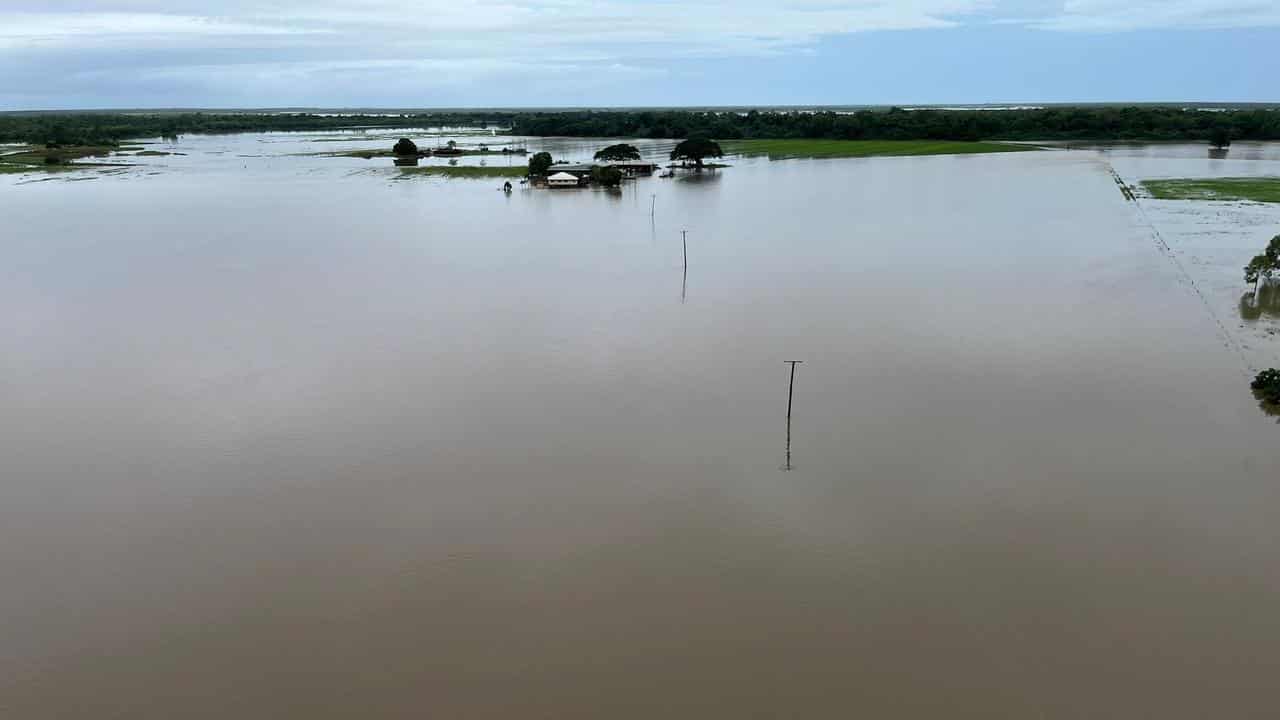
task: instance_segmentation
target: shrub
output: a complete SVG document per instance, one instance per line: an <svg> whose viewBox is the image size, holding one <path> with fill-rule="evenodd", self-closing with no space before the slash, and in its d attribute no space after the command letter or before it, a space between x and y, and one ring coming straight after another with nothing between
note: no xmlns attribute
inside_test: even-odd
<svg viewBox="0 0 1280 720"><path fill-rule="evenodd" d="M529 161L529 171L530 175L539 176L545 174L552 165L553 161L552 156L546 152L540 152L533 155Z"/></svg>
<svg viewBox="0 0 1280 720"><path fill-rule="evenodd" d="M616 186L621 184L623 177L622 173L618 168L607 166L594 166L591 171L591 182L595 184L606 187Z"/></svg>
<svg viewBox="0 0 1280 720"><path fill-rule="evenodd" d="M418 148L414 142L407 138L400 138L393 147L393 152L397 155L417 155L419 152Z"/></svg>

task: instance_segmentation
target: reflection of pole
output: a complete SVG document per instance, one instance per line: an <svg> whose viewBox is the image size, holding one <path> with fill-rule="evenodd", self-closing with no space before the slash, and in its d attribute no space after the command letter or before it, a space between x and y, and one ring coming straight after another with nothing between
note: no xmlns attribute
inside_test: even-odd
<svg viewBox="0 0 1280 720"><path fill-rule="evenodd" d="M791 364L786 421L786 439L785 462L783 469L788 471L792 469L791 460L791 427L792 405L796 365L804 362L802 361L789 360L784 362Z"/></svg>
<svg viewBox="0 0 1280 720"><path fill-rule="evenodd" d="M655 210L656 202L656 194L651 195L651 218L653 218Z"/></svg>

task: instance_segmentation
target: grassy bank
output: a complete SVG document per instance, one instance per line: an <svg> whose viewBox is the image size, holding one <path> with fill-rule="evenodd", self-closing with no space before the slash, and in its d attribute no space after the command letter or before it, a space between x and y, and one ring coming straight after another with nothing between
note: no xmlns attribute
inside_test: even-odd
<svg viewBox="0 0 1280 720"><path fill-rule="evenodd" d="M1280 202L1280 177L1264 177L1262 178L1227 178L1148 180L1141 183L1143 187L1153 198L1160 199L1187 200L1247 200L1261 202Z"/></svg>
<svg viewBox="0 0 1280 720"><path fill-rule="evenodd" d="M409 175L442 176L452 178L517 178L524 177L528 171L524 165L495 167L457 166L440 165L434 166L400 167L401 174Z"/></svg>
<svg viewBox="0 0 1280 720"><path fill-rule="evenodd" d="M1014 152L1036 149L1030 146L1004 143L934 140L820 140L798 139L756 139L728 141L721 144L726 154L737 154L749 156L767 156L772 160L799 158L851 158L881 156L912 156Z"/></svg>

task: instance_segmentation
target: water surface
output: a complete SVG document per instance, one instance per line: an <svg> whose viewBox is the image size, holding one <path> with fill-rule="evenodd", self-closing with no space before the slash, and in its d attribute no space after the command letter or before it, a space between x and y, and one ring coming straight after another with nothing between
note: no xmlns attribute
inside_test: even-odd
<svg viewBox="0 0 1280 720"><path fill-rule="evenodd" d="M0 706L12 718L144 718L1163 717L1265 717L1273 711L1280 590L1276 426L1247 391L1251 364L1179 264L1155 239L1160 205L1126 202L1111 176L1184 175L1210 158L1132 158L1091 151L820 161L745 160L696 180L640 180L619 192L518 190L507 197L490 180L398 179L389 162L290 156L324 147L305 136L184 137L176 155L84 182L0 177L6 219L0 259ZM788 359L798 359L791 472L782 472ZM596 142L565 139L556 154L586 160ZM680 230L688 230L689 271L683 275Z"/></svg>

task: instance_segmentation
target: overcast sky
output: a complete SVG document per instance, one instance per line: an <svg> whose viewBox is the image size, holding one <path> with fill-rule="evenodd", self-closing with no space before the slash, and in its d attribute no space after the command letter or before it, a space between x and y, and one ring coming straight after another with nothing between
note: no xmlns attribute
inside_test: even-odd
<svg viewBox="0 0 1280 720"><path fill-rule="evenodd" d="M96 107L487 106L936 103L1112 101L1280 101L1280 0L573 0L0 0L0 110Z"/></svg>

